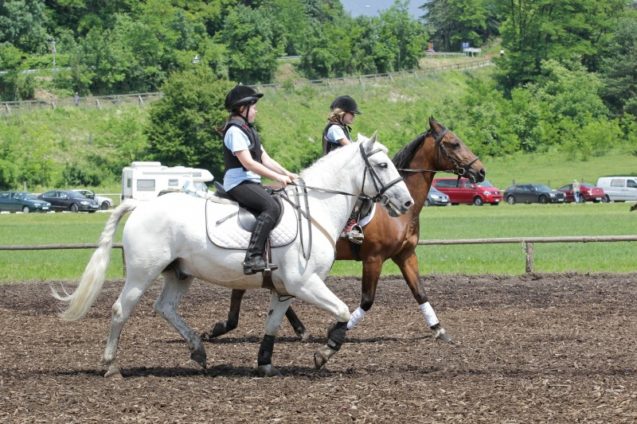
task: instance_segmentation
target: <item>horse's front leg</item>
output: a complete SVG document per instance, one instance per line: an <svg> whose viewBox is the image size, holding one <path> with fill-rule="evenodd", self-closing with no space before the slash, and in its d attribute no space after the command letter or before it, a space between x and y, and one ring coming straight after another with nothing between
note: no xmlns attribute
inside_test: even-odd
<svg viewBox="0 0 637 424"><path fill-rule="evenodd" d="M242 299L245 293L245 290L239 289L232 289L231 302L226 321L220 321L214 324L214 325L210 332L202 334L202 338L205 340L209 340L227 333L235 329L238 325L240 311Z"/></svg>
<svg viewBox="0 0 637 424"><path fill-rule="evenodd" d="M270 309L266 322L265 329L265 334L259 349L257 361L257 375L264 377L276 376L280 375L279 370L272 366L272 357L275 338L283 318L290 305L292 298L288 296L282 297L274 291L272 291Z"/></svg>
<svg viewBox="0 0 637 424"><path fill-rule="evenodd" d="M370 310L373 305L378 282L382 268L383 260L381 257L376 256L365 259L363 266L363 272L361 286L361 301L359 307L353 312L346 328L351 331L364 317L366 313Z"/></svg>
<svg viewBox="0 0 637 424"><path fill-rule="evenodd" d="M401 270L403 276L413 295L416 300L423 315L426 323L434 333L434 338L448 343L452 343L452 339L447 333L440 323L433 308L429 302L423 285L420 279L418 268L418 260L414 251L402 258L400 257L394 260Z"/></svg>
<svg viewBox="0 0 637 424"><path fill-rule="evenodd" d="M334 315L337 321L328 331L328 343L314 353L314 362L317 369L322 368L337 351L339 351L345 339L347 328L347 323L350 318L350 313L346 304L342 301L332 292L329 289L318 275L314 274L304 282L292 287L286 284L286 288L291 294L304 301L317 306L326 311Z"/></svg>

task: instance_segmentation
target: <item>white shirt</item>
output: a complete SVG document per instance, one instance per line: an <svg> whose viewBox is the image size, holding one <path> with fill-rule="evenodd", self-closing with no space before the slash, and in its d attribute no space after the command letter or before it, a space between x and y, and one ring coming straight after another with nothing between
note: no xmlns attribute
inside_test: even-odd
<svg viewBox="0 0 637 424"><path fill-rule="evenodd" d="M341 127L337 125L333 125L331 126L330 126L327 132L326 137L329 142L340 146L340 140L344 138L348 140L350 140L349 139Z"/></svg>
<svg viewBox="0 0 637 424"><path fill-rule="evenodd" d="M225 173L223 185L225 191L228 191L245 181L252 181L257 183L261 183L261 177L257 174L251 171L242 169L244 168L242 167L228 169ZM249 150L250 145L250 141L246 134L242 130L235 126L231 126L226 133L224 137L224 145L234 154L239 151L245 150Z"/></svg>

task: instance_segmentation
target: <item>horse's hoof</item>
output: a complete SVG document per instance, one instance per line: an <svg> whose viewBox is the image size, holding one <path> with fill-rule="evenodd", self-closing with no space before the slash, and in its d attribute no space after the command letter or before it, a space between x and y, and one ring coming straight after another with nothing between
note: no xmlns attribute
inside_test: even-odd
<svg viewBox="0 0 637 424"><path fill-rule="evenodd" d="M206 360L207 356L205 350L202 348L193 351L190 356L190 358L204 369L206 369Z"/></svg>
<svg viewBox="0 0 637 424"><path fill-rule="evenodd" d="M209 335L210 338L214 338L222 335L227 333L229 331L226 329L226 325L225 322L217 322L214 326Z"/></svg>
<svg viewBox="0 0 637 424"><path fill-rule="evenodd" d="M336 354L336 350L330 348L329 346L325 345L317 350L314 354L314 363L316 369L320 369L328 362L332 355Z"/></svg>
<svg viewBox="0 0 637 424"><path fill-rule="evenodd" d="M281 372L270 364L266 364L268 365L262 365L258 366L256 372L259 377L271 377L282 376Z"/></svg>
<svg viewBox="0 0 637 424"><path fill-rule="evenodd" d="M449 336L444 328L441 327L436 330L435 331L434 339L448 343L453 343L453 339Z"/></svg>
<svg viewBox="0 0 637 424"><path fill-rule="evenodd" d="M310 334L305 330L301 331L296 333L302 342L306 342L309 340Z"/></svg>
<svg viewBox="0 0 637 424"><path fill-rule="evenodd" d="M322 356L322 354L318 351L314 353L314 361L315 367L318 371L319 370L327 363L328 359Z"/></svg>
<svg viewBox="0 0 637 424"><path fill-rule="evenodd" d="M114 365L110 365L107 370L104 376L105 378L118 379L122 379L123 377L120 370L118 366Z"/></svg>

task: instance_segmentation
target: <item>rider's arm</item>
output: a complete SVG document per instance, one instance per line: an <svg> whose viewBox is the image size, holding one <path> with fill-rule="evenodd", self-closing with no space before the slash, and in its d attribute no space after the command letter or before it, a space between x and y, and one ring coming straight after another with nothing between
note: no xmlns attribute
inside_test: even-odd
<svg viewBox="0 0 637 424"><path fill-rule="evenodd" d="M270 157L264 149L262 149L262 154L261 158L264 165L270 169L278 173L286 175L292 179L298 178L298 175L287 170L281 165L276 161Z"/></svg>
<svg viewBox="0 0 637 424"><path fill-rule="evenodd" d="M254 160L250 154L249 150L245 150L235 151L234 153L241 163L243 167L263 177L265 177L284 184L291 182L291 177L284 173L280 173Z"/></svg>
<svg viewBox="0 0 637 424"><path fill-rule="evenodd" d="M329 128L327 135L328 139L333 141L333 143L338 144L342 146L349 144L351 142L347 137L344 131L338 125L334 125Z"/></svg>

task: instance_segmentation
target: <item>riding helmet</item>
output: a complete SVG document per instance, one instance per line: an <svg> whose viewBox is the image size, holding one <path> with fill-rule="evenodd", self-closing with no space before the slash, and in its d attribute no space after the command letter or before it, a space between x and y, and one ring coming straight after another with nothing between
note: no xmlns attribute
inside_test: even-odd
<svg viewBox="0 0 637 424"><path fill-rule="evenodd" d="M251 87L243 85L236 85L233 89L229 91L225 99L225 108L229 111L233 111L243 105L256 103L263 95L262 93L259 93Z"/></svg>
<svg viewBox="0 0 637 424"><path fill-rule="evenodd" d="M343 95L345 96L340 96L335 99L330 106L331 111L337 108L342 110L356 115L362 113L358 108L355 100L351 97L347 95Z"/></svg>

